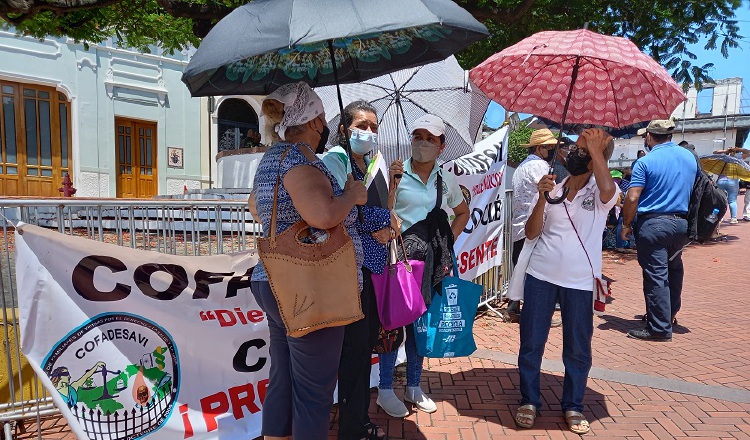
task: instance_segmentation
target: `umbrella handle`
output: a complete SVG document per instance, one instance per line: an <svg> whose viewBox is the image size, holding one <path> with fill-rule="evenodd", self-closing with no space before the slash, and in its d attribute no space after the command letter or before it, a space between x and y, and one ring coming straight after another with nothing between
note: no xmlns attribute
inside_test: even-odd
<svg viewBox="0 0 750 440"><path fill-rule="evenodd" d="M551 204L558 204L562 203L567 196L569 192L569 187L565 187L564 186L562 195L556 199L551 197L549 192L544 192L544 196L547 202Z"/></svg>
<svg viewBox="0 0 750 440"><path fill-rule="evenodd" d="M327 43L331 60L335 82L340 113L339 126L344 128L344 133L346 133L347 127L343 127L344 115L344 108L341 94L334 48L332 39L328 39ZM345 150L349 159L351 159L351 147L349 141L349 137L345 135L344 138ZM358 223L364 223L363 210L361 206L357 205Z"/></svg>

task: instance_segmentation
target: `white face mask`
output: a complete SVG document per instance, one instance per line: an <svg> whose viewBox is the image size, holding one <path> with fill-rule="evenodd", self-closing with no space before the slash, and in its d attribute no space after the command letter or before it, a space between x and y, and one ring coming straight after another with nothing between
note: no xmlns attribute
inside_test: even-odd
<svg viewBox="0 0 750 440"><path fill-rule="evenodd" d="M412 140L412 159L417 162L426 163L431 162L436 160L440 153L439 147L432 143L426 140Z"/></svg>
<svg viewBox="0 0 750 440"><path fill-rule="evenodd" d="M349 140L352 152L359 155L365 155L371 152L373 149L377 148L377 134L369 131L365 131L357 128L352 128Z"/></svg>

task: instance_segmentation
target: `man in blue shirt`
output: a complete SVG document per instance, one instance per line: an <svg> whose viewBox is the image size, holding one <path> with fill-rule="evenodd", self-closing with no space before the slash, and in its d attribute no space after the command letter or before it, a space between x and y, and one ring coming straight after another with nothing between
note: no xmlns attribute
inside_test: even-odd
<svg viewBox="0 0 750 440"><path fill-rule="evenodd" d="M696 159L690 152L671 141L675 125L672 120L654 120L644 129L639 130L638 134L645 136L645 143L651 150L649 154L639 159L633 166L631 182L623 208L623 222L622 239L631 235L633 219L637 211L638 220L636 241L639 263L643 271L643 283L647 314L646 327L641 330L631 330L627 337L643 340L656 341L671 341L673 319L681 305L681 295L684 273L681 252L688 242L686 217L693 184L698 171Z"/></svg>

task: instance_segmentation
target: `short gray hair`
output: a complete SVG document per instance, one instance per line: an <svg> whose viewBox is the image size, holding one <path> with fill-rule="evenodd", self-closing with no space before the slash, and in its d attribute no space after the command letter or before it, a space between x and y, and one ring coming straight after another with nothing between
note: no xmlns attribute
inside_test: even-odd
<svg viewBox="0 0 750 440"><path fill-rule="evenodd" d="M604 151L604 156L606 160L610 160L614 151L615 143L613 138L611 138L608 142Z"/></svg>

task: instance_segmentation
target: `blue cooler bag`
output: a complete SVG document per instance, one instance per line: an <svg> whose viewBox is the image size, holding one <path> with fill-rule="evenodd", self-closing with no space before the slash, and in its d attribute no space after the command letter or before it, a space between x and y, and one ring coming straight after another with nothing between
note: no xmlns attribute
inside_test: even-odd
<svg viewBox="0 0 750 440"><path fill-rule="evenodd" d="M468 356L473 353L476 349L472 328L483 288L483 286L461 279L457 276L444 278L439 290L433 292L432 301L425 313L417 319L414 325L416 346L419 355L430 358L444 358ZM454 254L453 259L453 275L459 274Z"/></svg>

